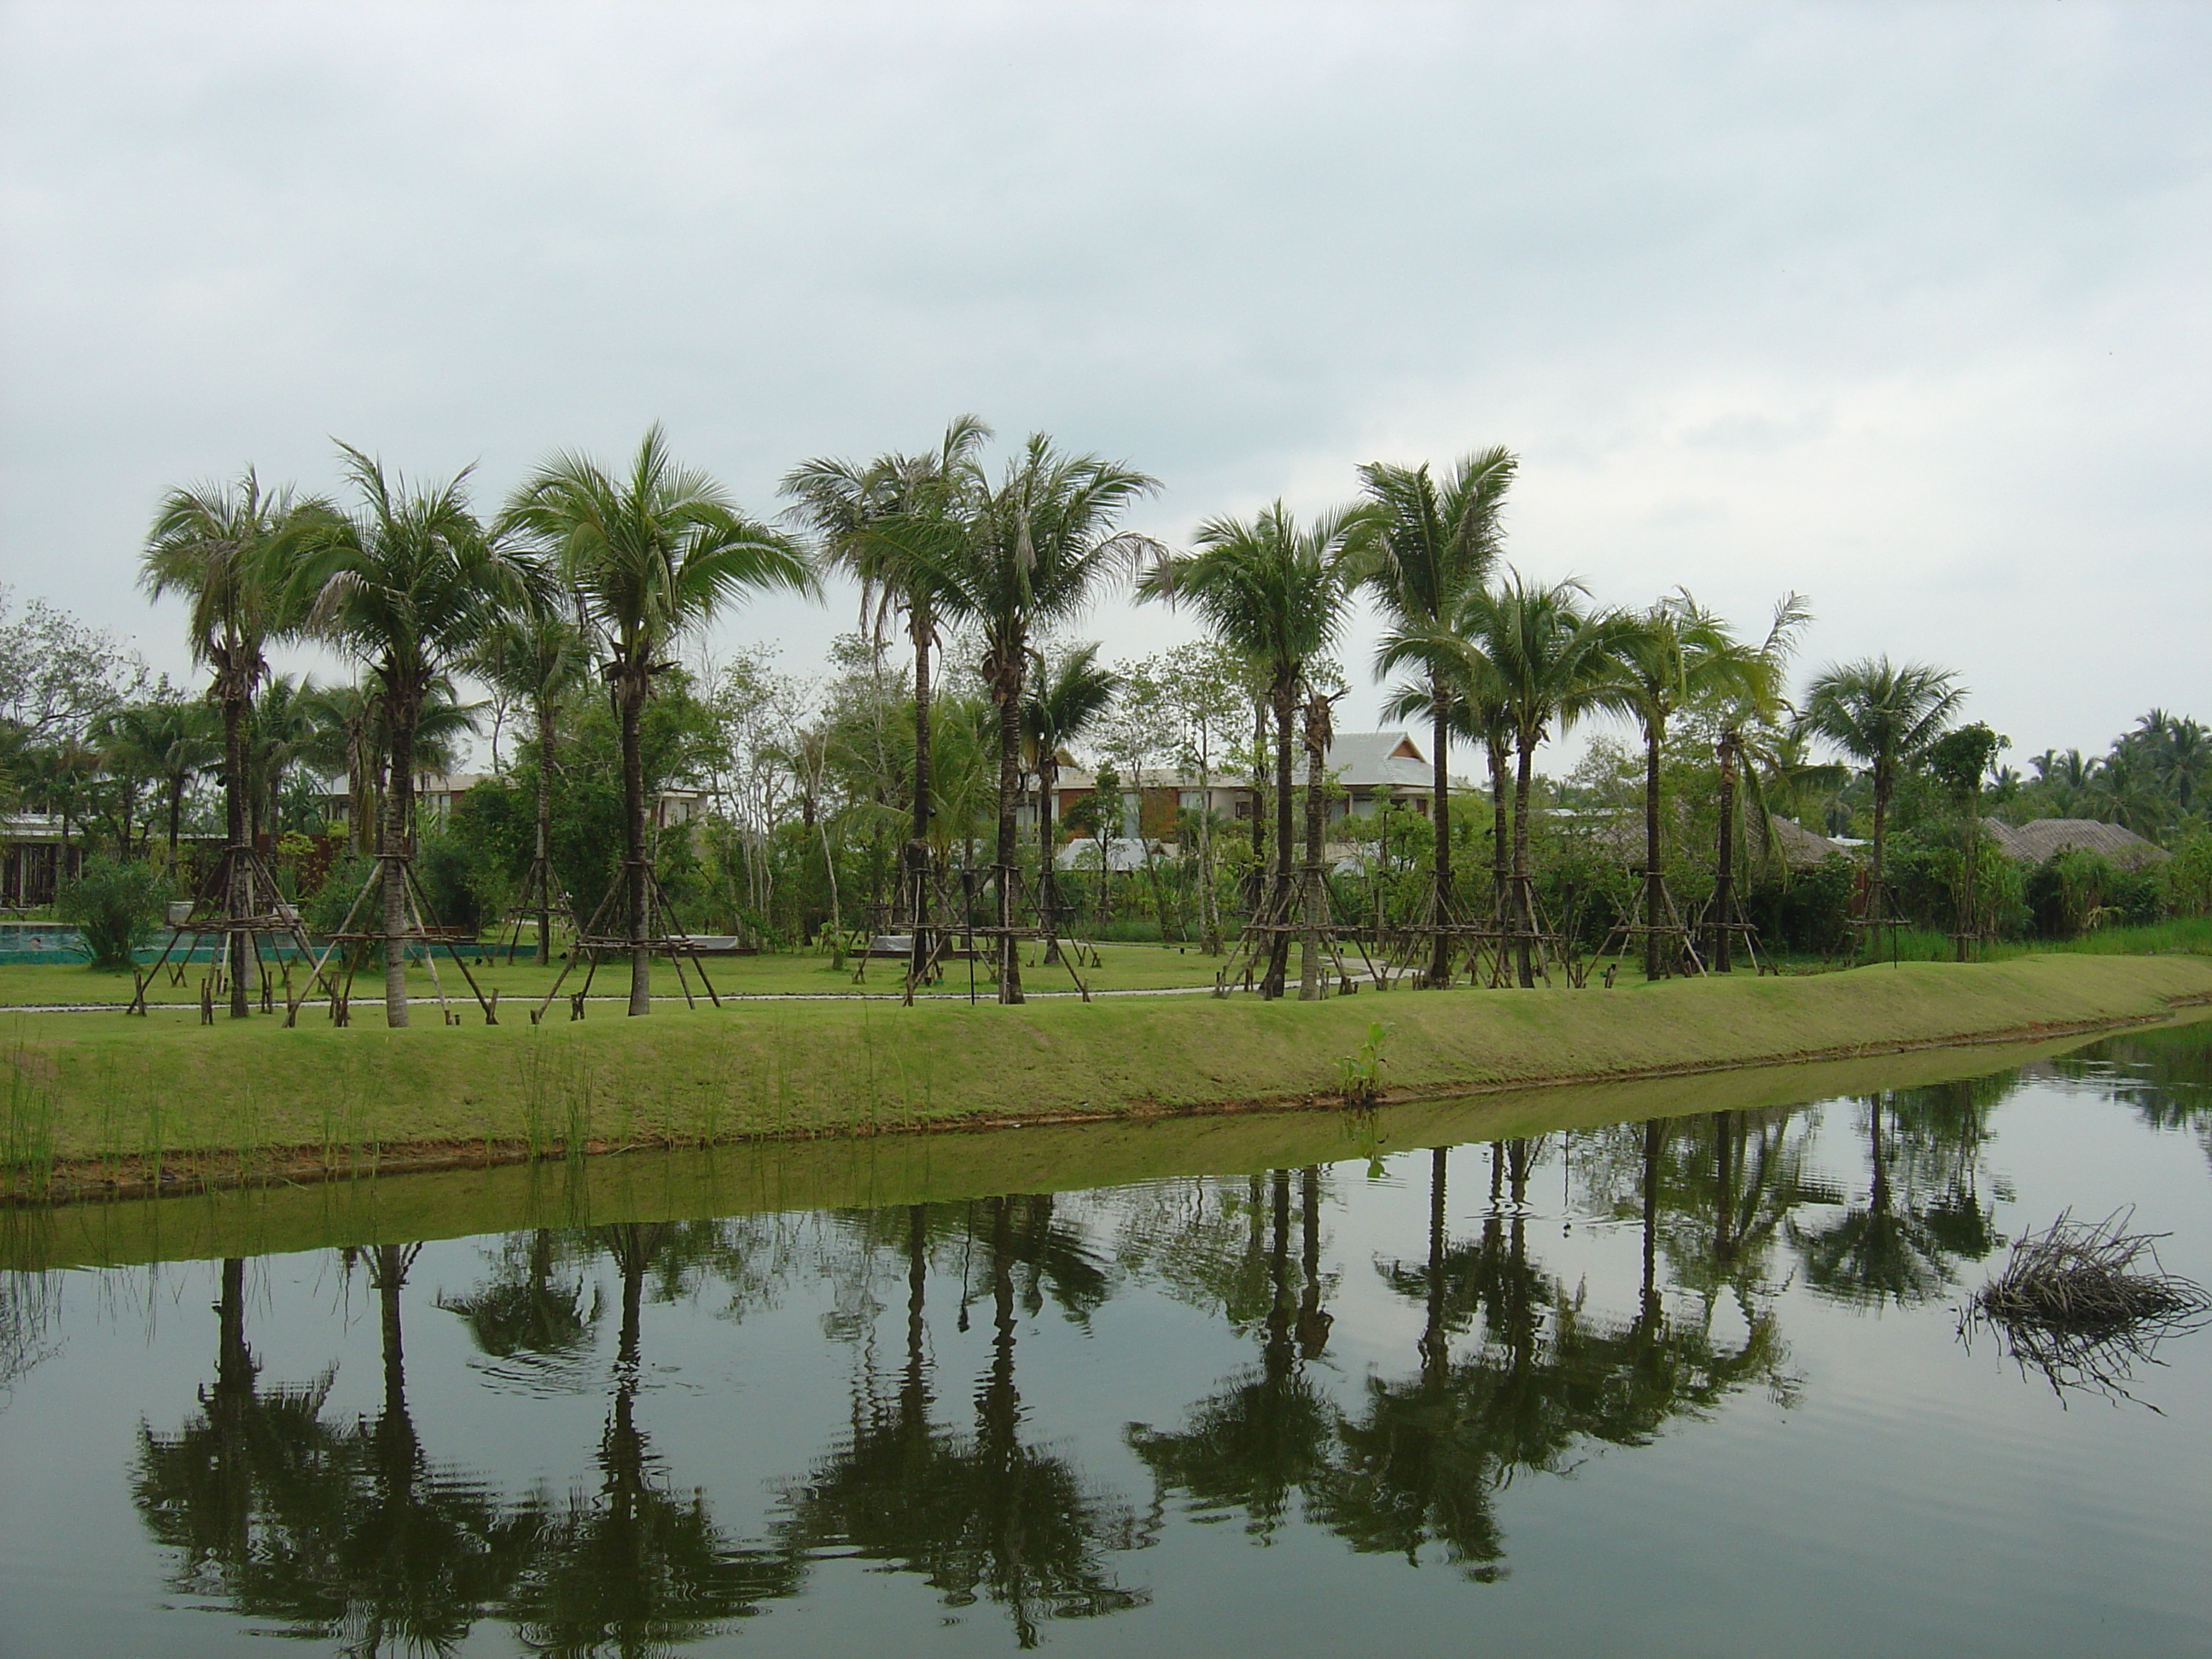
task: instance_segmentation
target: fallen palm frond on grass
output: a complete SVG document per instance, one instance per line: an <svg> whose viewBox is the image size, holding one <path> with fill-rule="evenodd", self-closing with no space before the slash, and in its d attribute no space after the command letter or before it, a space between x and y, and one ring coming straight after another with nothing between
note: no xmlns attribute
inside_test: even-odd
<svg viewBox="0 0 2212 1659"><path fill-rule="evenodd" d="M2138 1364L2158 1364L2154 1350L2166 1337L2196 1328L2212 1316L2212 1294L2186 1278L2164 1272L2154 1245L2165 1235L2130 1232L2131 1206L2097 1222L2076 1221L2065 1211L2048 1230L2019 1238L2002 1272L1977 1294L1961 1316L1962 1337L1981 1324L1990 1328L2025 1375L2031 1369L2042 1375L2063 1400L2069 1389L2135 1400L2125 1386Z"/></svg>

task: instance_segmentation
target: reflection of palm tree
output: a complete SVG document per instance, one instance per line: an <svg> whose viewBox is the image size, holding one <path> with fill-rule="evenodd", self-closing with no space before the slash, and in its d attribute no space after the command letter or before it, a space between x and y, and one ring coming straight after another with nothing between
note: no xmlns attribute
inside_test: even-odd
<svg viewBox="0 0 2212 1659"><path fill-rule="evenodd" d="M244 1329L242 1261L223 1265L216 1386L203 1396L203 1417L170 1437L143 1431L135 1496L157 1539L185 1551L189 1581L202 1584L211 1569L240 1613L282 1620L293 1635L339 1640L347 1655L452 1649L502 1595L530 1548L535 1528L528 1515L504 1511L477 1480L431 1464L421 1449L407 1408L398 1296L416 1247L383 1246L371 1253L370 1279L379 1296L385 1397L378 1416L343 1431L320 1419L331 1376L308 1385L260 1389Z"/></svg>
<svg viewBox="0 0 2212 1659"><path fill-rule="evenodd" d="M1319 1270L1318 1170L1302 1171L1303 1252L1294 1310L1290 1252L1290 1182L1287 1170L1273 1172L1272 1228L1267 1264L1269 1298L1260 1364L1244 1367L1192 1409L1187 1428L1170 1433L1132 1425L1127 1437L1164 1490L1182 1490L1201 1510L1242 1508L1247 1517L1246 1531L1265 1540L1279 1528L1295 1494L1313 1490L1326 1478L1334 1437L1334 1411L1300 1361L1320 1358L1331 1322L1321 1305L1325 1285Z"/></svg>
<svg viewBox="0 0 2212 1659"><path fill-rule="evenodd" d="M1899 1109L1917 1090L1901 1096L1871 1096L1867 1100L1870 1185L1866 1201L1823 1225L1802 1226L1793 1219L1788 1228L1814 1287L1838 1300L1864 1304L1916 1304L1936 1295L1954 1279L1954 1261L1985 1255L1996 1243L1990 1215L1970 1184L1972 1158L1944 1172L1940 1190L1924 1178L1926 1159L1911 1154L1960 1143L1960 1126L1913 1136L1921 1145L1904 1146L1905 1164L1899 1169L1899 1142L1916 1127ZM1886 1116L1897 1133L1885 1134Z"/></svg>
<svg viewBox="0 0 2212 1659"><path fill-rule="evenodd" d="M852 1439L819 1463L787 1497L786 1547L793 1556L836 1546L920 1575L952 1607L968 1606L984 1597L1006 1608L1022 1648L1036 1646L1042 1618L1096 1617L1144 1604L1146 1597L1112 1582L1103 1556L1137 1546L1139 1529L1127 1509L1089 1492L1073 1463L1022 1443L1022 1405L1015 1380L1017 1267L1030 1266L1032 1296L1047 1279L1038 1243L1055 1231L1038 1223L1038 1200L1000 1198L988 1201L988 1277L993 1307L992 1359L975 1394L975 1432L965 1438L932 1425L923 1343L928 1218L922 1206L909 1209L908 1355L900 1386L889 1403L879 1401L872 1379L856 1394Z"/></svg>
<svg viewBox="0 0 2212 1659"><path fill-rule="evenodd" d="M614 1401L599 1445L600 1486L596 1493L574 1492L542 1517L543 1538L509 1609L532 1650L552 1655L651 1654L708 1636L725 1622L755 1610L761 1601L794 1594L802 1577L799 1564L783 1553L734 1547L716 1525L702 1495L675 1496L635 1418L641 1364L641 1313L647 1275L679 1231L661 1224L628 1223L599 1230L623 1281Z"/></svg>
<svg viewBox="0 0 2212 1659"><path fill-rule="evenodd" d="M501 1364L493 1372L503 1379L543 1376L552 1379L573 1373L588 1352L599 1311L596 1301L586 1308L581 1280L558 1275L558 1237L552 1231L541 1229L507 1239L497 1274L479 1290L458 1297L441 1297L437 1306L464 1319L478 1349Z"/></svg>

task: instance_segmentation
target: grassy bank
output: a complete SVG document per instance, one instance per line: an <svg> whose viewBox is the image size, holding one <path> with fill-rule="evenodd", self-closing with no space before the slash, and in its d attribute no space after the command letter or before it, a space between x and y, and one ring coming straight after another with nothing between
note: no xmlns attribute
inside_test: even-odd
<svg viewBox="0 0 2212 1659"><path fill-rule="evenodd" d="M290 1178L467 1159L483 1161L786 1136L1155 1115L1231 1104L1297 1103L1332 1095L1373 1021L1389 1022L1382 1083L1399 1097L1631 1077L2043 1035L2163 1015L2174 1002L2212 1000L2212 961L2079 957L1969 965L1908 964L1803 978L1734 977L1586 991L1374 993L1315 1005L1188 998L997 1006L769 1003L544 1024L283 1029L274 1018L201 1027L189 1016L20 1015L0 1030L6 1188L25 1197L225 1178Z"/></svg>
<svg viewBox="0 0 2212 1659"><path fill-rule="evenodd" d="M1915 1050L1852 1059L1407 1101L1369 1111L1335 1107L1133 1118L951 1134L835 1136L389 1174L369 1179L212 1188L169 1197L54 1206L0 1206L0 1271L100 1267L405 1243L538 1227L566 1228L808 1210L960 1201L1012 1192L1062 1192L1133 1182L1235 1175L1624 1122L1724 1111L1768 1111L1803 1103L1985 1076L2079 1044L2075 1036L2036 1043Z"/></svg>

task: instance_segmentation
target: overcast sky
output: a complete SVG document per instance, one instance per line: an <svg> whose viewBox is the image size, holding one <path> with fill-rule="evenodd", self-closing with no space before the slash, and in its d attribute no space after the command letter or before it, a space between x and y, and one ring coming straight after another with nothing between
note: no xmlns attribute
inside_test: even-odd
<svg viewBox="0 0 2212 1659"><path fill-rule="evenodd" d="M1817 611L1804 665L1881 652L1954 666L2017 750L2102 746L2150 706L2212 714L2212 8L2195 5L1254 6L100 5L0 6L0 580L130 634L159 665L185 674L179 613L134 592L139 538L164 488L239 471L332 489L334 437L428 477L471 465L486 507L556 447L617 456L653 421L757 513L798 459L925 447L956 411L1131 461L1164 481L1136 524L1175 542L1207 514L1344 500L1364 460L1437 460L1499 441L1519 451L1510 556L1532 576L1580 575L1603 600L1641 603L1680 583L1752 629L1793 587ZM716 645L772 639L800 672L852 611L763 604L718 626ZM1109 599L1082 629L1124 655L1188 636L1184 620ZM1345 652L1364 670L1371 625Z"/></svg>

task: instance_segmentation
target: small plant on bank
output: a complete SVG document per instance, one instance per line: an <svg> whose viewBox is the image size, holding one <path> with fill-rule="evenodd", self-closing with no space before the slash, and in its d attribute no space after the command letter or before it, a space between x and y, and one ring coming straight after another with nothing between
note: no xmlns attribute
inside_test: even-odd
<svg viewBox="0 0 2212 1659"><path fill-rule="evenodd" d="M137 950L149 939L162 921L175 889L166 877L149 865L100 857L88 861L80 877L63 888L54 906L58 919L78 927L91 954L91 968L111 971L130 970L135 964Z"/></svg>
<svg viewBox="0 0 2212 1659"><path fill-rule="evenodd" d="M1365 1039L1353 1055L1340 1058L1342 1092L1346 1103L1356 1106L1374 1101L1381 1093L1382 1072L1388 1062L1382 1049L1395 1028L1395 1023L1375 1021L1369 1023Z"/></svg>

